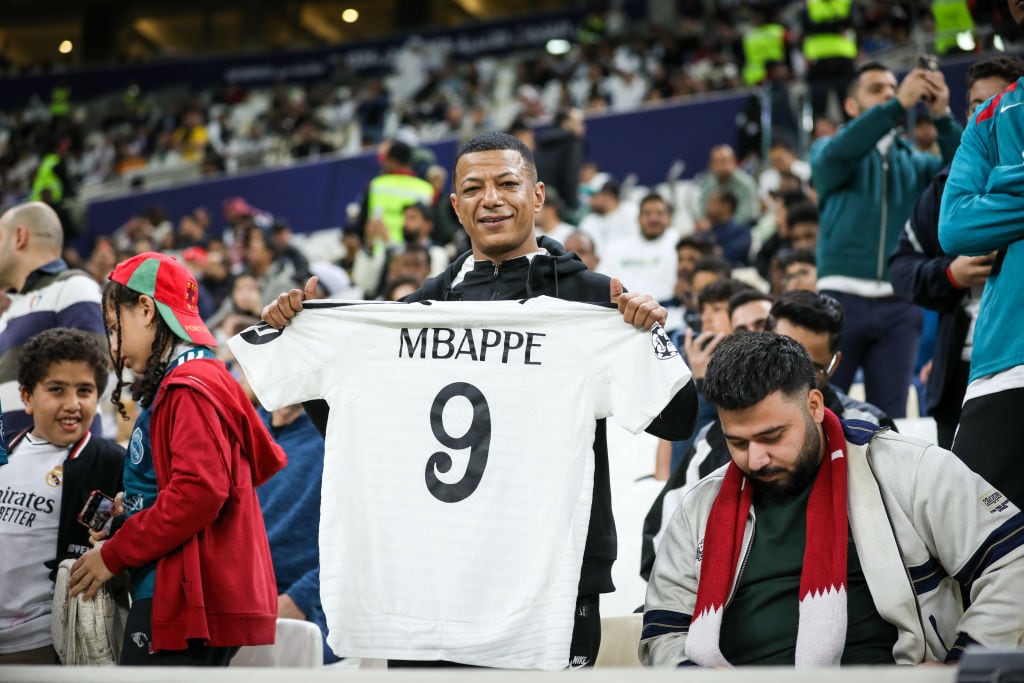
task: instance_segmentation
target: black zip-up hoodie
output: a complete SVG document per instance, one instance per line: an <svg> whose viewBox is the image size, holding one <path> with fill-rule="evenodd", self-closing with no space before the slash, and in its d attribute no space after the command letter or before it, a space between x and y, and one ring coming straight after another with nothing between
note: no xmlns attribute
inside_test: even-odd
<svg viewBox="0 0 1024 683"><path fill-rule="evenodd" d="M464 253L442 273L426 281L420 289L404 298L404 303L428 300L457 301L516 300L545 295L570 301L610 305L610 278L590 271L574 252L566 252L558 241L542 236L537 239L540 247L549 253L513 258L496 265L488 261L477 261L461 281L455 282L466 261L472 257L472 252ZM579 596L587 596L615 591L610 570L617 555L617 538L612 510L605 419L597 421L594 443L595 469L591 516L579 585ZM645 431L667 440L681 440L690 437L696 421L698 392L692 379L672 400ZM328 414L327 402L319 400L303 403L320 434L325 434Z"/></svg>

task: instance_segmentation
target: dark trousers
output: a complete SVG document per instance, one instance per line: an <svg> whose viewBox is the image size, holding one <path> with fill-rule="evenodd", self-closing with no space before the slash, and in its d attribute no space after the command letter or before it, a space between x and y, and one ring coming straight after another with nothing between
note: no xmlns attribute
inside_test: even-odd
<svg viewBox="0 0 1024 683"><path fill-rule="evenodd" d="M594 667L601 641L601 627L599 605L599 595L589 595L587 596L578 596L574 616L574 622L568 664L570 668L585 668ZM444 661L428 661L388 660L388 668L406 668L462 667L467 665Z"/></svg>
<svg viewBox="0 0 1024 683"><path fill-rule="evenodd" d="M1024 387L979 397L965 403L952 450L969 468L983 477L1019 508L1024 507L1024 455L1021 450L1021 445L1024 441Z"/></svg>
<svg viewBox="0 0 1024 683"><path fill-rule="evenodd" d="M826 291L845 308L845 325L839 349L842 353L842 359L831 381L847 393L858 367L863 368L866 401L881 409L891 418L905 418L908 392L917 355L922 325L922 314L916 306L897 298L871 299L833 291Z"/></svg>
<svg viewBox="0 0 1024 683"><path fill-rule="evenodd" d="M238 651L239 647L212 647L203 645L197 640L190 641L186 650L150 652L152 636L151 619L152 599L135 600L129 612L125 628L125 638L119 664L125 666L185 666L226 667Z"/></svg>
<svg viewBox="0 0 1024 683"><path fill-rule="evenodd" d="M961 417L964 396L967 388L970 370L970 362L960 360L950 369L946 371L948 375L943 386L941 398L928 413L936 420L938 445L948 450L952 450L955 433ZM929 387L932 380L929 378Z"/></svg>
<svg viewBox="0 0 1024 683"><path fill-rule="evenodd" d="M43 647L24 651L0 654L0 665L55 665L60 663L53 645L48 645Z"/></svg>
<svg viewBox="0 0 1024 683"><path fill-rule="evenodd" d="M841 111L845 99L847 86L855 71L853 59L837 57L819 60L810 64L808 68L807 77L813 114L815 118L828 115L828 102L830 94L834 93Z"/></svg>

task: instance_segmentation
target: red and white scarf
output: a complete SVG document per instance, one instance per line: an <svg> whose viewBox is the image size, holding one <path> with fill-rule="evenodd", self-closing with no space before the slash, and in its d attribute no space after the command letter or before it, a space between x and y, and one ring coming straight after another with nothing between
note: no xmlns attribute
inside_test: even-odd
<svg viewBox="0 0 1024 683"><path fill-rule="evenodd" d="M794 664L799 667L839 665L845 644L847 621L847 487L846 442L841 423L834 413L825 408L824 427L827 453L816 476L807 504L807 536L800 585L799 620ZM696 603L685 649L687 657L696 664L704 666L731 666L722 654L719 643L723 614L738 568L753 491L748 479L734 462L729 465L721 488L713 504L705 531Z"/></svg>

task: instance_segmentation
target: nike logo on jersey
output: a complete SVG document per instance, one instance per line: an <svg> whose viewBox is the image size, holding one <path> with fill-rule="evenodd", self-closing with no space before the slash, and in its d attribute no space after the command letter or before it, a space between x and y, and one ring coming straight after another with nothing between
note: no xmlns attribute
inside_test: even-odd
<svg viewBox="0 0 1024 683"><path fill-rule="evenodd" d="M1012 104L1004 105L1000 108L1000 113L1002 113L1008 110L1021 105L1022 104L1024 104L1024 102L1020 102Z"/></svg>

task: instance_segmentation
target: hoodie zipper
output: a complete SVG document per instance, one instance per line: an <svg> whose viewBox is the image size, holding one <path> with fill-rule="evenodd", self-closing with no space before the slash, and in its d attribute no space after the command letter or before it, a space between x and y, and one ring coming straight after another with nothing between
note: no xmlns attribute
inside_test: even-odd
<svg viewBox="0 0 1024 683"><path fill-rule="evenodd" d="M743 573L748 562L750 553L752 548L756 532L756 518L752 509L749 514L751 525L751 535L746 547L743 558L736 575L729 595L723 609L729 605L734 597L742 578Z"/></svg>
<svg viewBox="0 0 1024 683"><path fill-rule="evenodd" d="M490 300L499 300L500 268L501 264L498 263L493 264L492 283L492 288L490 298Z"/></svg>
<svg viewBox="0 0 1024 683"><path fill-rule="evenodd" d="M885 248L887 232L887 179L889 167L887 156L883 154L881 158L882 162L882 181L881 204L881 230L880 241L878 249L878 258L876 276L877 281L882 281L884 268L886 251Z"/></svg>

